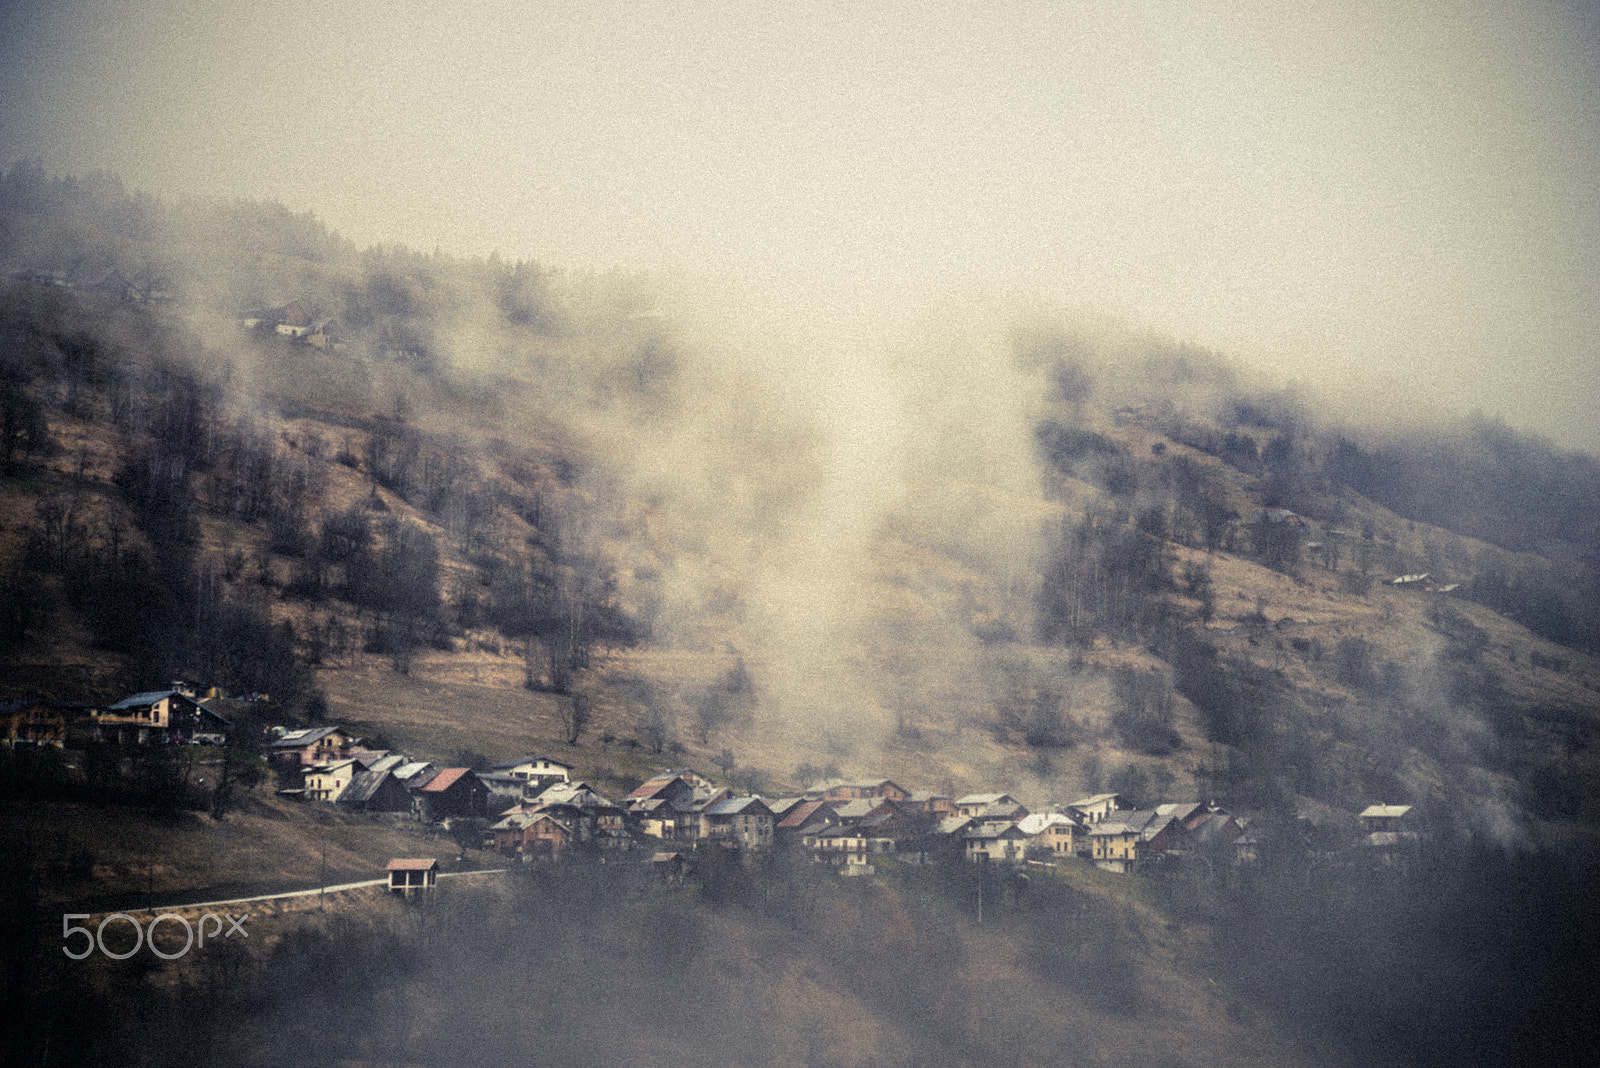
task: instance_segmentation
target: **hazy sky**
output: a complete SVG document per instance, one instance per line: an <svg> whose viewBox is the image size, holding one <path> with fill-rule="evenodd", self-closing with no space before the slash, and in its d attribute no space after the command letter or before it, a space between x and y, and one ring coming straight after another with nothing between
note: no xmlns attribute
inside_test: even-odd
<svg viewBox="0 0 1600 1068"><path fill-rule="evenodd" d="M1042 299L1097 310L1315 382L1413 390L1443 407L1480 407L1573 444L1600 450L1600 17L1587 3L1205 3L756 3L216 2L57 2L8 4L0 21L0 161L36 156L56 172L109 168L144 190L257 196L313 210L347 236L582 267L678 268L731 286L832 336L897 329L949 303Z"/></svg>

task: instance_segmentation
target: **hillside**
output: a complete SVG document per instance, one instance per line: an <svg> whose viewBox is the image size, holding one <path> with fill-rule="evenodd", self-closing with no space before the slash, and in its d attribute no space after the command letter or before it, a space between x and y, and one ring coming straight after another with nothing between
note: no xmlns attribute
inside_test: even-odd
<svg viewBox="0 0 1600 1068"><path fill-rule="evenodd" d="M0 568L4 589L0 695L97 702L185 677L270 700L238 705L236 749L260 748L267 724L337 723L423 758L464 763L552 753L605 792L628 789L662 767L687 767L774 797L832 775L885 775L914 790L1004 789L1037 806L1111 789L1146 801L1215 798L1270 827L1305 819L1332 834L1353 832L1356 812L1377 801L1415 805L1443 838L1513 851L1586 854L1600 828L1600 580L1597 462L1481 419L1440 427L1356 428L1214 353L1060 316L903 359L909 385L886 407L820 394L803 351L728 338L661 279L570 276L535 266L352 247L316 223L263 205L167 206L108 187L66 186L14 168L0 183L0 417ZM906 902L828 898L835 917L701 916L707 957L738 962L719 972L708 1005L796 1001L751 1050L819 1015L860 1014L857 1046L793 1063L888 1063L926 1021L868 998L842 930L864 909L894 931ZM1093 889L1133 935L1143 988L1168 990L1141 1045L1116 1052L1113 1063L1181 1062L1199 1020L1211 1062L1289 1063L1281 1022L1205 989L1225 969L1207 948L1231 910L1206 902L1188 929L1174 900L1108 878ZM1079 1035L1086 1060L1117 1046L1122 1008L1083 994L978 995L1034 982L1027 956L1044 920L1013 902L1016 932L955 934L961 993L936 992L1021 1032L1065 1012L1023 1047L975 1044L948 1063L1048 1063L1063 1029ZM138 854L165 849L142 832L95 838L100 863L51 892L62 901L130 891ZM231 818L261 826L300 870L319 831L260 786ZM161 876L190 888L260 878L262 865L203 864L175 850ZM241 319L295 303L309 322L340 324L322 343ZM776 924L822 925L822 948L786 956ZM115 268L130 288L111 295L51 280ZM934 969L923 916L895 946ZM639 963L627 935L615 935L605 975ZM352 873L388 847L370 840L338 861ZM60 867L79 846L70 835L44 851ZM213 828L183 848L233 850Z"/></svg>

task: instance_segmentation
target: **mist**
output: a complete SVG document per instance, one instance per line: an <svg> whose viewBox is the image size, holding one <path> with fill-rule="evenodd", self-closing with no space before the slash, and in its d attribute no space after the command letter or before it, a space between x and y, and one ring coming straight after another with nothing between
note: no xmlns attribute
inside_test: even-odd
<svg viewBox="0 0 1600 1068"><path fill-rule="evenodd" d="M140 188L273 199L316 212L349 238L583 268L688 272L783 319L839 336L899 338L953 302L1048 299L1223 350L1275 372L1462 411L1480 408L1578 447L1598 444L1580 400L1595 393L1597 247L1596 26L1590 5L1473 3L1447 11L1418 4L1373 11L1349 4L1293 16L1267 6L1130 4L1087 10L1026 2L988 10L961 4L876 6L870 13L821 2L735 16L698 2L636 10L599 3L554 11L446 4L400 16L380 4L317 13L290 3L242 6L168 2L7 6L0 143L5 159L38 158L55 171L115 170ZM259 48L286 31L307 47Z"/></svg>

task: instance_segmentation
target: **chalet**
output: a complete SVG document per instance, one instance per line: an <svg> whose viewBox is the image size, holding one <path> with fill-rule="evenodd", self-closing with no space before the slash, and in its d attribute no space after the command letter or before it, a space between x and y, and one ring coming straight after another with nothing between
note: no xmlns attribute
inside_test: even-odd
<svg viewBox="0 0 1600 1068"><path fill-rule="evenodd" d="M433 889L436 885L439 869L438 860L429 858L396 858L390 860L386 866L389 878L389 888L392 892L407 895L416 892Z"/></svg>
<svg viewBox="0 0 1600 1068"><path fill-rule="evenodd" d="M490 771L480 771L476 773L488 793L490 808L502 807L522 801L524 797L525 780L518 779L506 773Z"/></svg>
<svg viewBox="0 0 1600 1068"><path fill-rule="evenodd" d="M868 846L866 836L857 828L837 824L829 826L817 825L802 831L802 845L811 852L815 862L848 868L866 866Z"/></svg>
<svg viewBox="0 0 1600 1068"><path fill-rule="evenodd" d="M529 815L522 832L519 853L524 860L542 859L549 860L557 859L580 839L569 822L561 820L549 812L540 812Z"/></svg>
<svg viewBox="0 0 1600 1068"><path fill-rule="evenodd" d="M490 826L489 830L492 840L492 848L496 853L506 856L523 856L527 828L538 817L535 813L518 810L514 810L503 814L501 818Z"/></svg>
<svg viewBox="0 0 1600 1068"><path fill-rule="evenodd" d="M1025 852L1028 836L1014 823L986 824L968 830L963 836L965 856L970 863L997 863L1020 864L1025 860Z"/></svg>
<svg viewBox="0 0 1600 1068"><path fill-rule="evenodd" d="M981 818L985 810L994 805L1018 805L1017 799L1007 794L999 793L974 793L957 798L954 803L959 815Z"/></svg>
<svg viewBox="0 0 1600 1068"><path fill-rule="evenodd" d="M1099 823L1115 812L1129 807L1120 794L1108 793L1095 795L1078 800L1067 806L1067 811L1078 816L1085 822L1091 824Z"/></svg>
<svg viewBox="0 0 1600 1068"><path fill-rule="evenodd" d="M353 758L343 758L306 768L303 774L304 798L311 801L330 802L337 801L356 775L364 770Z"/></svg>
<svg viewBox="0 0 1600 1068"><path fill-rule="evenodd" d="M530 754L518 760L491 766L487 771L492 775L504 775L525 785L528 789L524 796L532 797L545 788L557 782L571 782L572 767L560 762Z"/></svg>
<svg viewBox="0 0 1600 1068"><path fill-rule="evenodd" d="M1114 816L1092 826L1089 832L1091 858L1097 867L1123 873L1133 872L1138 864L1150 861L1166 852L1175 841L1174 820L1153 810L1116 811Z"/></svg>
<svg viewBox="0 0 1600 1068"><path fill-rule="evenodd" d="M874 798L884 798L897 802L904 801L911 793L888 779L874 779L853 782L834 780L816 784L810 792L820 791L821 799L827 801L844 801Z"/></svg>
<svg viewBox="0 0 1600 1068"><path fill-rule="evenodd" d="M1080 850L1087 851L1087 828L1079 821L1063 813L1047 813L1031 814L1018 821L1018 826L1036 847L1056 857L1076 855Z"/></svg>
<svg viewBox="0 0 1600 1068"><path fill-rule="evenodd" d="M269 759L276 766L306 766L324 763L331 759L341 758L360 741L339 727L320 727L288 731L271 743L268 750Z"/></svg>
<svg viewBox="0 0 1600 1068"><path fill-rule="evenodd" d="M937 819L959 815L953 798L929 791L914 791L900 804L903 811L913 815L924 815Z"/></svg>
<svg viewBox="0 0 1600 1068"><path fill-rule="evenodd" d="M778 820L774 828L774 841L780 847L790 847L801 838L801 832L808 827L823 828L836 825L841 821L833 808L825 801L816 800L802 802L789 808L782 819Z"/></svg>
<svg viewBox="0 0 1600 1068"><path fill-rule="evenodd" d="M390 772L409 792L419 788L439 773L439 769L429 762L423 761L401 762Z"/></svg>
<svg viewBox="0 0 1600 1068"><path fill-rule="evenodd" d="M292 301L286 305L247 312L239 317L240 323L248 329L271 329L274 333L294 338L304 337L311 329L314 321L298 301Z"/></svg>
<svg viewBox="0 0 1600 1068"><path fill-rule="evenodd" d="M1094 824L1088 832L1092 860L1096 867L1125 874L1133 870L1138 858L1141 827L1110 818Z"/></svg>
<svg viewBox="0 0 1600 1068"><path fill-rule="evenodd" d="M731 790L716 787L691 772L670 772L656 777L631 792L623 807L647 836L669 839L693 838L700 833L702 812L732 795Z"/></svg>
<svg viewBox="0 0 1600 1068"><path fill-rule="evenodd" d="M1184 847L1202 855L1219 857L1235 849L1235 844L1244 830L1227 812L1215 811L1202 813L1185 826L1183 834Z"/></svg>
<svg viewBox="0 0 1600 1068"><path fill-rule="evenodd" d="M5 744L14 748L20 746L49 746L59 749L65 746L69 727L79 708L52 701L38 700L13 700L0 702L0 726Z"/></svg>
<svg viewBox="0 0 1600 1068"><path fill-rule="evenodd" d="M772 813L758 797L726 798L705 809L701 815L700 838L733 843L743 850L766 850L773 845L774 822Z"/></svg>
<svg viewBox="0 0 1600 1068"><path fill-rule="evenodd" d="M303 337L306 343L326 351L334 351L344 347L344 333L338 321L334 318L326 317L312 323L309 332Z"/></svg>
<svg viewBox="0 0 1600 1068"><path fill-rule="evenodd" d="M394 776L390 770L377 768L361 769L352 779L349 784L337 798L337 803L343 806L370 813L409 814L412 810L412 795Z"/></svg>
<svg viewBox="0 0 1600 1068"><path fill-rule="evenodd" d="M92 735L97 739L114 738L119 741L153 742L190 741L197 735L220 736L230 725L225 718L175 688L134 694L102 709L90 709Z"/></svg>
<svg viewBox="0 0 1600 1068"><path fill-rule="evenodd" d="M986 822L1018 822L1029 815L1029 810L1019 802L1011 801L1003 801L986 806L977 817Z"/></svg>
<svg viewBox="0 0 1600 1068"><path fill-rule="evenodd" d="M682 885L689 864L681 852L655 852L648 861L650 866L652 877L656 882L668 885Z"/></svg>
<svg viewBox="0 0 1600 1068"><path fill-rule="evenodd" d="M781 821L795 808L808 801L805 797L793 797L774 799L764 799L764 802L773 814L775 821Z"/></svg>
<svg viewBox="0 0 1600 1068"><path fill-rule="evenodd" d="M1378 804L1369 806L1361 812L1360 817L1363 832L1368 834L1386 832L1398 832L1412 830L1410 818L1412 806Z"/></svg>
<svg viewBox="0 0 1600 1068"><path fill-rule="evenodd" d="M907 822L903 812L895 802L886 798L874 798L829 803L831 808L841 822L847 823L860 822L871 818L888 815L895 816L902 825Z"/></svg>
<svg viewBox="0 0 1600 1068"><path fill-rule="evenodd" d="M665 798L630 800L624 808L635 822L642 833L650 837L673 840L680 838L680 829L688 825L688 817L679 811Z"/></svg>
<svg viewBox="0 0 1600 1068"><path fill-rule="evenodd" d="M485 815L487 811L488 791L469 768L445 768L419 785L413 783L409 788L415 803L414 811L423 819L430 822L438 822L450 817L476 817Z"/></svg>

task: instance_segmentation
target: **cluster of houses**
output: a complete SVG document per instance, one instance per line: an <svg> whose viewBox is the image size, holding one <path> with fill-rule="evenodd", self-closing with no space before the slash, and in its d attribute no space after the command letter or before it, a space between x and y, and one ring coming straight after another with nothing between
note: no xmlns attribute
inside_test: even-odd
<svg viewBox="0 0 1600 1068"><path fill-rule="evenodd" d="M482 818L490 812L489 789L478 775L466 767L443 767L383 749L372 749L341 727L331 726L280 732L268 745L268 761L291 783L297 775L301 784L278 791L284 796L334 804L356 811L393 815L440 823L456 818Z"/></svg>
<svg viewBox="0 0 1600 1068"><path fill-rule="evenodd" d="M33 285L67 289L123 301L162 305L169 305L176 302L176 291L172 282L164 276L148 278L140 282L131 281L115 268L90 269L81 268L71 271L52 269L29 269L13 272L10 276L13 280Z"/></svg>
<svg viewBox="0 0 1600 1068"><path fill-rule="evenodd" d="M1216 803L1180 802L1139 809L1118 793L1102 793L1035 813L1010 794L985 792L958 796L910 791L887 779L821 781L801 795L779 799L737 794L688 770L663 771L616 801L572 776L571 766L535 754L487 769L443 768L382 750L368 749L340 727L324 727L284 733L269 746L273 762L300 771L304 786L283 791L315 801L444 823L454 817L490 817L483 844L502 856L522 861L557 860L577 852L598 856L647 851L658 870L680 876L696 850L719 848L738 855L796 852L850 874L870 874L884 856L915 863L951 858L983 865L1080 857L1107 871L1131 873L1176 856L1203 857L1211 866L1256 860L1258 841L1247 824ZM1361 813L1366 845L1390 853L1414 841L1408 806L1377 805Z"/></svg>
<svg viewBox="0 0 1600 1068"><path fill-rule="evenodd" d="M1200 852L1230 859L1252 859L1253 841L1240 823L1220 807L1191 802L1135 811L1119 794L1094 795L1049 811L1033 812L1008 793L978 793L956 797L908 790L887 779L820 782L800 796L777 799L738 795L687 770L660 773L617 802L604 797L585 783L562 779L547 786L534 786L490 828L494 850L509 857L553 859L576 847L616 851L651 846L654 864L682 864L683 854L667 847L716 846L742 853L795 851L854 875L875 871L874 859L892 855L914 863L947 856L974 863L1019 864L1027 860L1081 856L1108 870L1129 872L1167 853Z"/></svg>
<svg viewBox="0 0 1600 1068"><path fill-rule="evenodd" d="M326 350L336 350L344 347L345 337L340 323L333 317L314 318L299 301L292 301L285 305L248 311L237 317L239 323L247 329L269 331Z"/></svg>
<svg viewBox="0 0 1600 1068"><path fill-rule="evenodd" d="M164 744L225 745L230 722L212 704L218 695L201 699L193 685L179 680L166 689L133 694L114 703L105 705L38 699L0 700L0 740L13 747L46 746L62 749L97 742L113 742L125 745Z"/></svg>

